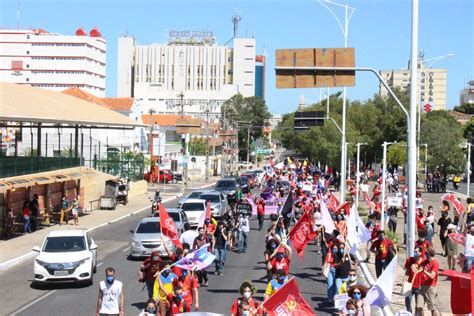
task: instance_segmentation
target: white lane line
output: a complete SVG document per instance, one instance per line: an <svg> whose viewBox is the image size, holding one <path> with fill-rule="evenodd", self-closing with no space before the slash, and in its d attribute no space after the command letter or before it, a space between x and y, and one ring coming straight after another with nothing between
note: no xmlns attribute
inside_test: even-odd
<svg viewBox="0 0 474 316"><path fill-rule="evenodd" d="M12 314L10 315L14 316L24 311L30 307L44 299L58 291L59 290L53 290L47 293L35 300L26 305L20 309L16 311Z"/></svg>
<svg viewBox="0 0 474 316"><path fill-rule="evenodd" d="M5 269L16 264L17 263L34 255L38 253L35 253L37 252L31 251L25 254L7 261L0 264L0 271Z"/></svg>
<svg viewBox="0 0 474 316"><path fill-rule="evenodd" d="M101 262L97 264L97 267L101 267L99 266L103 265L104 262Z"/></svg>
<svg viewBox="0 0 474 316"><path fill-rule="evenodd" d="M130 248L130 247L128 247L123 250L122 251L122 252L126 252L131 249Z"/></svg>

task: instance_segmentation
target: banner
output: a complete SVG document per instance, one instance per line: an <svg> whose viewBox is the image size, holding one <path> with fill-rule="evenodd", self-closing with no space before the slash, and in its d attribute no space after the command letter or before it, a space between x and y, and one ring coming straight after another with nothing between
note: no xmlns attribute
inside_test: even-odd
<svg viewBox="0 0 474 316"><path fill-rule="evenodd" d="M206 251L210 244L206 244L198 249L188 254L184 257L175 263L174 266L186 270L205 270L208 266L212 264L215 259L215 255Z"/></svg>
<svg viewBox="0 0 474 316"><path fill-rule="evenodd" d="M308 212L304 212L303 216L299 220L292 228L289 234L289 238L291 241L291 243L295 249L298 256L303 263L304 250L309 242L313 240L316 236L316 232L314 232L310 217Z"/></svg>
<svg viewBox="0 0 474 316"><path fill-rule="evenodd" d="M282 203L287 199L285 198L272 198L274 199L264 200L265 204L265 215L274 214L278 214L279 209L278 208L278 202L282 202ZM247 202L251 205L252 209L252 215L257 215L257 206L253 200L252 198L246 198Z"/></svg>
<svg viewBox="0 0 474 316"><path fill-rule="evenodd" d="M382 308L385 306L390 305L392 301L392 297L393 289L395 282L397 263L398 256L395 256L391 261L387 267L378 278L375 283L369 290L364 301L366 304L378 306Z"/></svg>
<svg viewBox="0 0 474 316"><path fill-rule="evenodd" d="M249 203L241 203L236 206L236 213L239 214L243 215L250 216L252 215L253 209L252 205Z"/></svg>
<svg viewBox="0 0 474 316"><path fill-rule="evenodd" d="M325 232L330 234L334 233L333 232L336 228L328 209L325 203L323 202L322 201L320 205L321 213L321 218L322 216L320 223L322 225L325 227Z"/></svg>
<svg viewBox="0 0 474 316"><path fill-rule="evenodd" d="M179 233L177 229L176 225L173 220L166 211L162 204L160 204L159 209L160 225L162 234L169 238L172 243L177 247L182 249L183 247L180 241L179 240Z"/></svg>
<svg viewBox="0 0 474 316"><path fill-rule="evenodd" d="M442 200L445 200L450 202L453 203L454 208L460 216L462 216L464 211L464 206L457 198L454 194L450 193L448 193L442 197Z"/></svg>
<svg viewBox="0 0 474 316"><path fill-rule="evenodd" d="M457 233L450 233L452 234L448 234L448 236L452 241L453 242L464 246L465 244L465 236L463 234Z"/></svg>
<svg viewBox="0 0 474 316"><path fill-rule="evenodd" d="M302 296L300 292L294 277L293 277L286 283L263 304L263 306L266 310L268 316L311 316L316 315L311 307L307 303Z"/></svg>
<svg viewBox="0 0 474 316"><path fill-rule="evenodd" d="M351 248L349 253L355 254L357 250L358 245L364 245L367 241L371 240L371 234L369 230L365 226L363 222L358 213L357 209L354 205L353 208L347 220L347 230L348 228L347 240Z"/></svg>
<svg viewBox="0 0 474 316"><path fill-rule="evenodd" d="M331 211L335 211L340 203L338 199L337 199L333 193L331 193L328 205L327 206Z"/></svg>

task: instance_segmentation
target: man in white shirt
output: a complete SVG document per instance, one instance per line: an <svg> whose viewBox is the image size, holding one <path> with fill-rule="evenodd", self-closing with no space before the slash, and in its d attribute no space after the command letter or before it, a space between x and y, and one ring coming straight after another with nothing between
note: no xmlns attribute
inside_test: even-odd
<svg viewBox="0 0 474 316"><path fill-rule="evenodd" d="M474 263L474 223L471 223L468 228L468 231L465 238L465 264L463 272L470 273L472 264Z"/></svg>
<svg viewBox="0 0 474 316"><path fill-rule="evenodd" d="M198 237L199 233L195 230L192 230L190 225L189 223L185 223L184 226L185 232L182 233L179 239L182 244L185 243L189 244L190 246L191 248L193 244L196 237Z"/></svg>
<svg viewBox="0 0 474 316"><path fill-rule="evenodd" d="M240 215L239 218L239 228L238 226L239 234L239 248L237 252L240 253L245 253L246 251L247 246L248 236L250 229L249 224L249 220L247 215Z"/></svg>
<svg viewBox="0 0 474 316"><path fill-rule="evenodd" d="M99 291L96 310L96 316L121 316L125 315L124 310L124 304L123 285L121 281L115 280L115 269L110 267L106 269L106 280L100 282L99 287Z"/></svg>

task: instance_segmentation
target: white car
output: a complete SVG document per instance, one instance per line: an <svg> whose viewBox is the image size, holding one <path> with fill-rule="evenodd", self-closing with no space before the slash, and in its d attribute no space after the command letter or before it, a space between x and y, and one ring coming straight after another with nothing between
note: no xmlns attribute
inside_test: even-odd
<svg viewBox="0 0 474 316"><path fill-rule="evenodd" d="M238 164L238 168L241 169L251 169L253 168L253 164L251 162L243 161L239 161Z"/></svg>
<svg viewBox="0 0 474 316"><path fill-rule="evenodd" d="M37 246L32 250L39 253L34 262L34 284L41 284L59 282L82 282L93 285L93 275L96 271L97 261L97 245L85 230L60 230L50 232L46 237L41 248Z"/></svg>
<svg viewBox="0 0 474 316"><path fill-rule="evenodd" d="M191 226L194 227L198 226L200 218L205 211L206 209L206 201L202 199L187 199L181 206L181 208L185 213Z"/></svg>

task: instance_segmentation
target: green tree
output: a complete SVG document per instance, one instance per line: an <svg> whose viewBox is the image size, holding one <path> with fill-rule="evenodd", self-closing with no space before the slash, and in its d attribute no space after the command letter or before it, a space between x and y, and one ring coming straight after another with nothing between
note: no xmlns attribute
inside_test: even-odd
<svg viewBox="0 0 474 316"><path fill-rule="evenodd" d="M236 94L226 101L221 108L222 118L222 125L226 128L239 126L238 131L238 139L239 155L242 160L247 156L248 140L248 129L250 129L250 141L260 138L263 134L263 127L267 125L267 121L271 116L266 105L264 100L259 97L244 97L240 94Z"/></svg>
<svg viewBox="0 0 474 316"><path fill-rule="evenodd" d="M462 127L456 120L445 111L432 111L426 115L426 117L422 124L421 135L421 143L428 143L428 151L430 155L428 162L428 168L432 171L438 169L445 174L463 171L466 159L460 147L465 142L462 135Z"/></svg>
<svg viewBox="0 0 474 316"><path fill-rule="evenodd" d="M463 103L463 104L456 106L452 109L455 111L461 112L467 114L474 114L474 106L473 104Z"/></svg>
<svg viewBox="0 0 474 316"><path fill-rule="evenodd" d="M388 147L387 152L387 163L390 164L400 166L404 166L407 162L407 144L405 143L396 143L398 144L393 144Z"/></svg>
<svg viewBox="0 0 474 316"><path fill-rule="evenodd" d="M202 156L206 154L206 140L203 138L194 138L189 142L188 147L189 145L189 153L193 155Z"/></svg>
<svg viewBox="0 0 474 316"><path fill-rule="evenodd" d="M463 137L472 143L474 140L474 117L471 117L470 121L464 126L463 131Z"/></svg>

